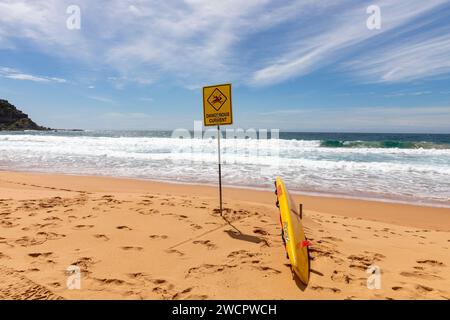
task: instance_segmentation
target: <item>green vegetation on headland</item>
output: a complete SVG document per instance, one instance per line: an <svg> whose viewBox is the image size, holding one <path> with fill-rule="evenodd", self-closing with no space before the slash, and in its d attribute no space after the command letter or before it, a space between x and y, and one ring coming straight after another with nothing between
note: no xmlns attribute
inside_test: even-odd
<svg viewBox="0 0 450 320"><path fill-rule="evenodd" d="M7 100L0 99L0 131L11 131L34 130L52 130L38 125L28 117L28 115L17 109L14 105L10 104Z"/></svg>

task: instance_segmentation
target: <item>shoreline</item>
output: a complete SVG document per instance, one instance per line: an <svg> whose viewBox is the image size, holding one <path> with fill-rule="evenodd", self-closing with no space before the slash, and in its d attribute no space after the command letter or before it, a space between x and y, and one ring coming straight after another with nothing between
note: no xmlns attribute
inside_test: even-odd
<svg viewBox="0 0 450 320"><path fill-rule="evenodd" d="M316 211L368 220L395 224L405 226L428 228L441 231L450 231L450 208L407 203L396 202L334 196L310 195L291 192L297 203L303 203L306 209ZM163 190L180 194L188 187L198 195L207 195L218 200L218 187L213 185L177 182L171 182L136 178L90 175L85 175L37 172L5 171L0 171L0 180L5 176L18 175L26 178L46 176L52 178L58 177L64 181L64 177L78 180L95 181L99 179L107 184L113 180L113 185L124 183L129 184L138 183L143 189L147 185L151 187L157 186ZM274 205L275 201L274 191L247 187L223 186L225 204L229 195L231 200L248 201L246 197L251 196L255 198L255 202ZM433 215L433 219L425 219L422 214L426 211L428 216ZM363 213L359 208L364 208ZM246 196L240 196L242 192Z"/></svg>
<svg viewBox="0 0 450 320"><path fill-rule="evenodd" d="M302 191L290 190L290 193L297 196L302 196L335 199L343 199L392 204L408 205L416 207L450 209L450 204L443 204L440 202L430 202L410 201L390 198L355 196L344 194L333 194L327 193ZM13 173L53 175L57 175L81 177L93 177L117 179L134 180L168 184L200 186L217 188L218 183L203 183L180 181L167 180L147 178L143 178L128 176L117 176L101 175L87 174L56 172L33 171L7 170L0 169L0 172ZM223 183L222 188L249 190L265 192L274 192L271 188L252 186L235 185Z"/></svg>
<svg viewBox="0 0 450 320"><path fill-rule="evenodd" d="M363 135L350 135L349 140L356 139L358 148L322 147L317 143L321 139L348 139L344 136L322 137L318 140L309 140L310 136L297 133L287 139L280 139L275 145L268 141L234 139L223 145L224 183L229 187L271 190L275 174L284 177L290 191L302 195L307 195L377 201L435 207L450 208L447 177L450 171L447 165L450 152L436 149L410 148L395 148L388 144L386 148L365 148L364 143L374 141L383 142L384 136L367 138ZM1 138L4 153L1 169L8 170L64 174L110 176L173 183L216 185L217 175L216 146L209 141L202 139L190 139L162 138L160 133L149 133L142 135L133 131L116 133L68 134L55 134L58 136L10 136ZM392 137L394 142L402 143L406 137ZM440 143L448 138L429 138L436 143Z"/></svg>

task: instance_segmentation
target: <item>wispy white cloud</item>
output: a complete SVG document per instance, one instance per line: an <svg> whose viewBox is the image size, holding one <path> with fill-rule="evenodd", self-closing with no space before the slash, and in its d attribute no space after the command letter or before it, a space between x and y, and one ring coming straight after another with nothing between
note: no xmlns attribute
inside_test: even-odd
<svg viewBox="0 0 450 320"><path fill-rule="evenodd" d="M6 78L16 80L30 81L37 82L50 82L61 83L65 83L68 81L65 79L56 77L38 76L30 74L27 74L12 68L6 67L0 67L0 76Z"/></svg>
<svg viewBox="0 0 450 320"><path fill-rule="evenodd" d="M64 0L0 0L0 47L13 46L20 48L22 41L29 41L39 50L49 55L60 55L106 73L112 85L121 90L129 82L148 85L161 80L169 79L188 88L198 88L204 83L218 81L233 81L257 86L277 83L305 75L325 67L335 67L338 63L343 68L363 77L385 82L407 81L449 72L448 63L445 59L449 49L448 39L435 33L424 39L414 35L407 41L397 41L394 46L387 41L395 32L449 1L445 0L411 0L407 1L377 0L376 4L382 8L382 29L377 31L371 31L366 28L367 6L373 4L373 0L336 0L332 2L325 0L288 0L284 1L248 0L211 1L207 0L165 1L122 0L100 1L78 0L77 4L81 7L82 28L78 31L68 30L66 26L66 8L74 1ZM370 43L373 39L380 43L379 49L374 50ZM420 67L410 71L415 62L426 60ZM374 57L372 53L380 51L380 56Z"/></svg>
<svg viewBox="0 0 450 320"><path fill-rule="evenodd" d="M359 60L346 64L353 70L370 82L399 82L427 78L449 73L450 71L450 37L446 34L442 36L437 36L430 39L415 39L411 41L406 41L399 45L390 46L380 49L376 49L370 55L366 55Z"/></svg>
<svg viewBox="0 0 450 320"><path fill-rule="evenodd" d="M79 32L72 32L66 28L66 20L68 16L66 13L66 9L71 2L64 0L0 0L0 10L1 14L0 25L0 34L3 33L4 41L0 41L0 48L5 47L20 49L23 44L23 40L30 41L27 45L31 44L33 48L50 55L68 55L72 59L84 59L85 62L95 51L88 49L90 40Z"/></svg>
<svg viewBox="0 0 450 320"><path fill-rule="evenodd" d="M266 66L254 72L250 83L257 85L272 84L303 75L337 62L345 56L354 53L354 51L361 50L361 45L374 38L382 36L411 21L429 11L436 8L446 2L445 0L436 0L428 1L412 0L407 3L397 1L386 0L375 3L382 9L382 29L373 31L366 28L365 23L368 16L362 14L367 7L368 2L361 2L343 10L335 19L328 21L329 27L323 32L318 35L305 37L297 40L297 45L287 52L276 58ZM394 77L394 74L399 74L398 69L392 69L392 65L401 65L401 58L392 61L387 53L383 55L384 59L378 59L378 66L388 70L393 74L386 74L385 77ZM443 64L442 51L434 55L439 60L433 60L433 66ZM361 60L360 69L364 68L366 62L370 63L371 56L370 54ZM427 70L428 75L433 73L434 67L429 68L424 64L423 69ZM406 51L412 48L404 48L400 42L396 48Z"/></svg>

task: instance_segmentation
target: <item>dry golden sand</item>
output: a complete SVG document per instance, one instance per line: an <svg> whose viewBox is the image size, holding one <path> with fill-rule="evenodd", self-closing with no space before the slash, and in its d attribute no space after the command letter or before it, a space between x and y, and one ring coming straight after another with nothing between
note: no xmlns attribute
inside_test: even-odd
<svg viewBox="0 0 450 320"><path fill-rule="evenodd" d="M224 193L227 222L217 214L217 189L210 187L167 184L127 179L0 172L0 299L299 299L450 299L450 209L444 209L354 200L299 196L297 200L304 204L306 234L311 241L311 282L306 288L293 280L281 242L278 213L274 193L227 188ZM66 268L70 265L79 266L82 270L80 290L68 290L66 286L67 275ZM370 290L366 287L367 269L373 263L381 268L381 290Z"/></svg>

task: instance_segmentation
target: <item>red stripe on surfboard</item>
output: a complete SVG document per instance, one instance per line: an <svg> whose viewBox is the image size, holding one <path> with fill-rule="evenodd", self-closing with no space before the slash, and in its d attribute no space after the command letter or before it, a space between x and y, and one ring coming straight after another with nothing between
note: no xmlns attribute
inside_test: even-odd
<svg viewBox="0 0 450 320"><path fill-rule="evenodd" d="M282 189L280 184L278 184L277 187L277 196L279 197L283 194Z"/></svg>
<svg viewBox="0 0 450 320"><path fill-rule="evenodd" d="M306 240L304 241L302 241L297 244L297 248L302 248L311 246L313 244L310 241Z"/></svg>

